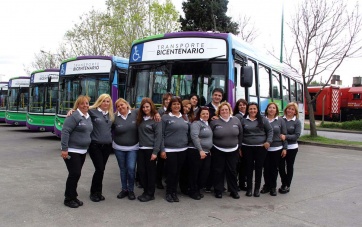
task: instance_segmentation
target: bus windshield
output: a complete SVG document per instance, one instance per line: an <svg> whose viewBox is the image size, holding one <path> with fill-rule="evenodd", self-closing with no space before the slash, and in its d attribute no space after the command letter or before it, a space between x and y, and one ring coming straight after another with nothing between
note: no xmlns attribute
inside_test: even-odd
<svg viewBox="0 0 362 227"><path fill-rule="evenodd" d="M58 84L56 83L52 83L50 84L33 84L31 87L30 91L29 108L29 112L34 113L55 113L56 101L57 103L58 95Z"/></svg>
<svg viewBox="0 0 362 227"><path fill-rule="evenodd" d="M190 62L186 61L176 61L178 62L164 63L163 62L150 64L134 65L130 74L135 77L133 83L135 83L134 90L127 92L128 98L132 106L139 107L142 98L147 97L151 98L157 107L162 106L162 95L167 92L169 92L184 99L189 98L189 95L194 93L200 96L200 104L204 105L211 101L211 92L215 87L225 89L225 84L227 72L227 63L214 63L207 61Z"/></svg>
<svg viewBox="0 0 362 227"><path fill-rule="evenodd" d="M69 109L73 108L75 101L79 95L86 95L90 97L90 106L94 103L99 96L101 94L105 93L110 94L109 74L99 74L95 75L93 74L91 75L79 75L65 76L61 76L59 84L60 88L59 106L58 113L62 115L66 115Z"/></svg>
<svg viewBox="0 0 362 227"><path fill-rule="evenodd" d="M11 111L22 111L26 112L27 110L28 98L29 92L29 88L27 87L20 87L16 88L9 88L9 94L8 101L9 99L8 106L9 104L8 110Z"/></svg>

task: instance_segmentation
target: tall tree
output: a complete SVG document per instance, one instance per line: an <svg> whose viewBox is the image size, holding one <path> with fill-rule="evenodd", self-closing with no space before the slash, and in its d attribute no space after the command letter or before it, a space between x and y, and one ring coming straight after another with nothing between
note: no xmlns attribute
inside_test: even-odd
<svg viewBox="0 0 362 227"><path fill-rule="evenodd" d="M187 0L182 3L182 8L186 18L180 17L181 27L182 31L212 31L229 32L238 35L238 24L232 21L231 18L226 15L227 10L228 0Z"/></svg>
<svg viewBox="0 0 362 227"><path fill-rule="evenodd" d="M304 0L299 6L298 11L292 18L291 22L287 23L289 26L294 39L294 46L291 48L284 48L287 55L286 63L296 72L302 76L306 101L308 106L310 123L310 132L311 136L317 136L313 107L312 104L319 94L319 91L312 100L307 88L316 76L324 75L328 75L327 84L345 59L353 57L360 53L362 48L359 35L361 31L362 19L359 11L358 2L351 8L351 1L348 1L349 7L346 0ZM298 56L299 67L295 67L293 56ZM287 53L288 49L292 52Z"/></svg>
<svg viewBox="0 0 362 227"><path fill-rule="evenodd" d="M239 31L238 37L239 37L245 41L251 43L253 42L258 35L258 32L251 20L251 17L249 17L245 15L243 16L239 15L238 26Z"/></svg>

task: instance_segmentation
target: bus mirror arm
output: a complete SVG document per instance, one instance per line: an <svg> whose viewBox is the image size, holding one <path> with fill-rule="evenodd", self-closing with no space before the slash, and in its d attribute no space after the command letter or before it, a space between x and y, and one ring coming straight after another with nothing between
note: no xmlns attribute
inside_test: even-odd
<svg viewBox="0 0 362 227"><path fill-rule="evenodd" d="M253 83L253 68L250 66L244 66L241 68L240 75L240 86L243 87L251 87Z"/></svg>

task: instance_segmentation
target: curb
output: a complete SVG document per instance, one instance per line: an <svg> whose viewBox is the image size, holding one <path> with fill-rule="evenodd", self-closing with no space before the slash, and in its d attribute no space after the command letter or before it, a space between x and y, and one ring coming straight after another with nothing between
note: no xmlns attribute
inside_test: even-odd
<svg viewBox="0 0 362 227"><path fill-rule="evenodd" d="M341 145L325 144L313 142L299 141L298 139L298 144L308 145L324 147L335 148L346 149L353 150L357 150L362 151L362 147L351 146Z"/></svg>
<svg viewBox="0 0 362 227"><path fill-rule="evenodd" d="M317 128L317 131L327 131L336 132L347 133L362 134L362 131L347 130L341 129L324 128ZM304 127L304 130L311 130L309 129L305 129Z"/></svg>

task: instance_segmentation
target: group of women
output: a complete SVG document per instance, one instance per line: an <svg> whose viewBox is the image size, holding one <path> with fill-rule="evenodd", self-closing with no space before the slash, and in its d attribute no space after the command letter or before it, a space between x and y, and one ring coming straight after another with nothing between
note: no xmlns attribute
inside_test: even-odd
<svg viewBox="0 0 362 227"><path fill-rule="evenodd" d="M105 167L109 156L113 148L119 166L121 182L121 191L116 197L120 199L127 197L133 201L136 197L134 192L136 173L136 166L140 184L144 193L136 198L142 202L154 200L155 188L163 188L162 177L166 174L166 202L179 202L177 191L178 186L192 198L198 200L204 197L201 191L211 179L215 197L222 198L224 190L224 180L226 179L227 187L231 197L235 199L240 198L238 191L246 189L246 196L259 197L261 192L276 195L276 182L279 170L282 183L278 193L289 193L293 172L293 165L298 149L297 141L301 129L298 117L298 106L294 103L287 104L283 117L279 117L278 105L270 102L265 112L265 117L261 116L257 103L252 102L248 104L245 100L238 100L233 111L228 102L211 103L207 106L198 106L199 99L198 95L191 95L189 100L185 100L168 93L163 96L163 105L158 111L150 98L143 98L139 109L133 110L125 99L120 98L115 103L117 112L113 113L112 99L107 93L100 96L93 106L89 106L89 97L79 96L71 112L64 122L61 141L62 149L61 155L65 162L69 173L67 178L64 204L69 207L76 208L84 204L77 197L77 185L85 159L87 150L95 167L89 198L94 202L103 201L102 184ZM264 168L264 187L259 190ZM253 172L255 171L254 193L252 194ZM223 94L219 88L215 93Z"/></svg>

